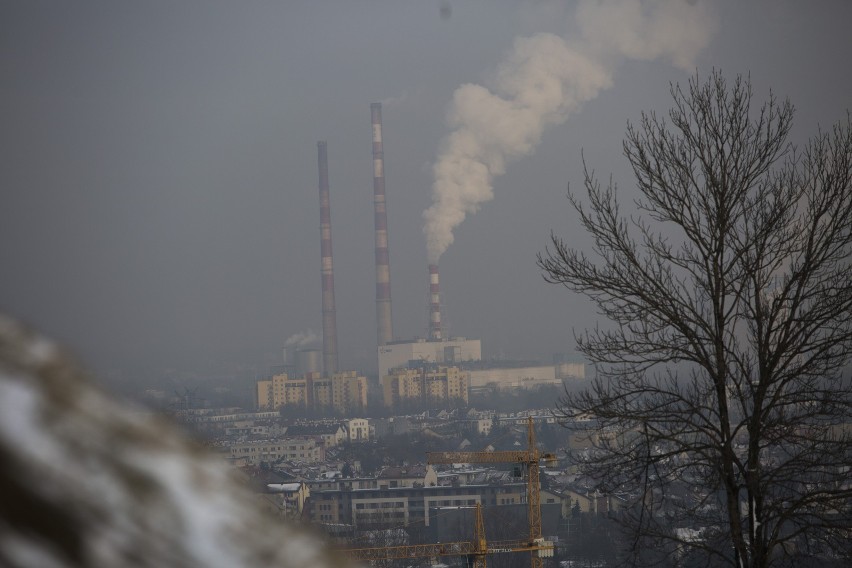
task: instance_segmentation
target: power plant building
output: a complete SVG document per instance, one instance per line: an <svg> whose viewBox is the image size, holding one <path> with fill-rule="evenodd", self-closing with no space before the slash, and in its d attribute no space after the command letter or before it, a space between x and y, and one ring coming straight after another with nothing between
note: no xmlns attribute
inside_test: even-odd
<svg viewBox="0 0 852 568"><path fill-rule="evenodd" d="M477 339L452 338L447 340L435 341L421 340L392 342L378 347L378 356L379 378L383 379L392 369L410 367L412 362L434 364L454 365L459 363L481 361L481 341Z"/></svg>
<svg viewBox="0 0 852 568"><path fill-rule="evenodd" d="M285 406L297 406L315 409L326 407L332 408L341 413L348 413L361 410L367 406L367 380L365 376L360 376L354 371L337 372L329 377L323 377L318 373L308 373L303 377L291 378L286 373L275 375L270 379L257 381L257 408L273 410Z"/></svg>
<svg viewBox="0 0 852 568"><path fill-rule="evenodd" d="M470 368L470 385L472 389L483 389L488 388L498 390L518 389L522 388L526 389L549 385L561 386L565 380L581 380L585 378L585 364L574 362L570 363L563 362L552 365L532 366L511 366Z"/></svg>
<svg viewBox="0 0 852 568"><path fill-rule="evenodd" d="M403 341L393 341L387 211L381 103L372 103L371 108L375 251L378 376L387 406L404 399L467 399L470 388L489 389L526 388L560 383L567 378L584 376L584 365L558 362L553 366L539 366L525 362L504 365L482 364L481 340L446 336L442 326L440 277L437 262L431 260L428 266L428 338ZM367 405L367 380L354 371L338 372L338 350L333 265L331 215L327 143L321 140L317 145L320 224L322 315L322 351L309 347L306 339L297 343L301 348L285 352L284 372L257 383L257 407L271 410L290 405L308 408L333 408L342 414L354 411Z"/></svg>

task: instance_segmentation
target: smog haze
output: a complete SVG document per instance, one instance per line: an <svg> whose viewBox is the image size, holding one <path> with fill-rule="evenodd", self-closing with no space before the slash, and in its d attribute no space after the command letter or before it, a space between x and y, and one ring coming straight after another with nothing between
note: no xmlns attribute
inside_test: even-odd
<svg viewBox="0 0 852 568"><path fill-rule="evenodd" d="M265 369L281 362L283 347L316 344L321 333L320 222L317 186L317 141L327 142L340 368L376 372L376 324L371 103L381 102L394 337L401 339L427 336L429 263L440 259L444 335L482 339L483 358L546 359L574 349L573 330L594 326L598 318L586 300L544 282L535 262L553 230L579 249L590 245L565 197L567 186L581 190L583 160L604 179L611 173L626 201L635 191L621 145L628 121L639 121L642 110L663 113L670 107L669 85L718 68L729 77L749 74L758 103L773 94L793 101L797 111L792 139L800 143L846 116L852 88L848 57L852 50L852 2L753 1L747 2L565 1L283 2L52 2L12 0L0 6L1 129L0 136L0 309L63 341L102 377L227 368Z"/></svg>

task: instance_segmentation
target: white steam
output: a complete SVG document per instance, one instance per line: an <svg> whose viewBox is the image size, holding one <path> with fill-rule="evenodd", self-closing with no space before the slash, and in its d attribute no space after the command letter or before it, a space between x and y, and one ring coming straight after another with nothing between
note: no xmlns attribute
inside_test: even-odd
<svg viewBox="0 0 852 568"><path fill-rule="evenodd" d="M570 43L553 34L543 33L515 40L512 51L499 68L494 91L475 84L464 84L455 91L448 119L452 132L442 143L433 171L433 203L424 213L429 263L435 263L453 241L453 229L493 197L492 177L503 173L508 162L533 153L545 127L561 124L583 103L596 97L601 90L611 86L613 72L622 60L666 58L677 67L690 70L698 53L708 44L714 30L714 19L703 3L665 0L580 0L575 15L582 41Z"/></svg>
<svg viewBox="0 0 852 568"><path fill-rule="evenodd" d="M601 54L613 54L618 57L639 60L665 59L675 66L689 72L694 71L695 60L699 54L709 43L716 27L716 19L707 7L708 3L695 0L583 0L577 6L576 17L585 44Z"/></svg>
<svg viewBox="0 0 852 568"><path fill-rule="evenodd" d="M315 343L319 341L319 337L314 331L310 329L306 331L302 331L292 335L285 341L284 346L286 348L292 347L301 348Z"/></svg>

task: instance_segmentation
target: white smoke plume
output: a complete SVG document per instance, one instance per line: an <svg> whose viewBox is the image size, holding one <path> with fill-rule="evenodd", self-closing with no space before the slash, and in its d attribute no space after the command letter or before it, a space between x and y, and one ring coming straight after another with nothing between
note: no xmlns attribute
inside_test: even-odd
<svg viewBox="0 0 852 568"><path fill-rule="evenodd" d="M284 344L286 348L292 347L301 348L318 342L320 337L312 330L308 330L299 332L288 337Z"/></svg>
<svg viewBox="0 0 852 568"><path fill-rule="evenodd" d="M482 204L494 198L492 178L503 173L508 162L533 153L546 127L561 124L583 103L595 98L601 90L611 86L613 72L624 59L652 60L663 57L679 68L691 70L696 56L709 43L716 21L704 3L684 0L580 0L574 16L580 31L578 40L569 42L554 34L544 33L516 39L512 51L499 68L493 92L480 85L464 84L455 91L448 118L452 133L443 140L433 171L433 203L423 214L429 262L434 264L453 241L453 231L468 215L476 212Z"/></svg>

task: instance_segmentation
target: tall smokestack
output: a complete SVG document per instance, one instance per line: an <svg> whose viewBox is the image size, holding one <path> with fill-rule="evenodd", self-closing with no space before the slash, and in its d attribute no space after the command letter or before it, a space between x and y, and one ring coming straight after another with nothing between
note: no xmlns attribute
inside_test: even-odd
<svg viewBox="0 0 852 568"><path fill-rule="evenodd" d="M326 142L321 141L317 143L318 151L319 190L320 212L321 246L322 316L323 356L323 366L324 372L328 377L338 371L337 336L334 288L330 201L328 174L327 146Z"/></svg>
<svg viewBox="0 0 852 568"><path fill-rule="evenodd" d="M442 339L440 303L439 278L438 264L430 264L428 268L430 282L429 286L430 296L429 312L430 316L429 327L429 338L432 340L438 340Z"/></svg>
<svg viewBox="0 0 852 568"><path fill-rule="evenodd" d="M376 287L377 330L378 345L385 345L393 339L392 324L388 236L386 206L385 184L383 162L382 123L381 118L381 103L371 103L374 201L375 233Z"/></svg>

